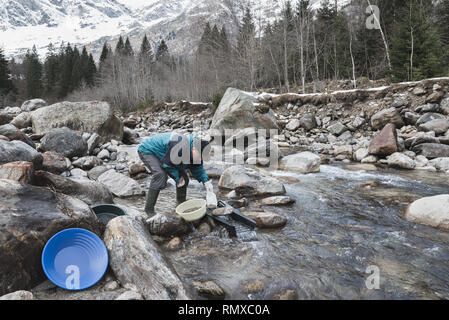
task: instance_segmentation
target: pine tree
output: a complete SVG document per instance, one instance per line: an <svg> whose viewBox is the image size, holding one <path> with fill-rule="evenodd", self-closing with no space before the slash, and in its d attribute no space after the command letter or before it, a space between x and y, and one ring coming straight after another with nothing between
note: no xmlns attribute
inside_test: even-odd
<svg viewBox="0 0 449 320"><path fill-rule="evenodd" d="M13 84L11 79L10 78L10 70L8 64L8 62L5 57L2 48L0 48L0 95L4 95L6 96L13 88Z"/></svg>
<svg viewBox="0 0 449 320"><path fill-rule="evenodd" d="M249 43L254 39L255 33L255 26L254 24L252 15L249 7L247 7L245 13L242 23L239 29L238 40L237 46L239 51L244 53L247 49Z"/></svg>
<svg viewBox="0 0 449 320"><path fill-rule="evenodd" d="M153 53L151 45L148 40L147 36L145 35L142 41L139 54L140 58L144 61L149 61L150 63L153 59Z"/></svg>
<svg viewBox="0 0 449 320"><path fill-rule="evenodd" d="M44 95L47 97L51 97L55 96L55 93L57 89L57 85L59 80L60 70L59 60L54 48L53 44L50 43L48 47L48 52L43 66L44 72L44 81L43 79Z"/></svg>
<svg viewBox="0 0 449 320"><path fill-rule="evenodd" d="M115 55L122 56L124 55L125 48L125 44L124 44L122 36L120 36L115 49Z"/></svg>
<svg viewBox="0 0 449 320"><path fill-rule="evenodd" d="M37 51L34 45L32 51L28 51L25 57L26 73L25 75L26 79L26 90L27 98L31 99L36 98L40 98L42 94L43 85L42 84L42 76L43 68L38 56Z"/></svg>
<svg viewBox="0 0 449 320"><path fill-rule="evenodd" d="M418 0L408 0L401 12L401 17L398 23L397 32L392 40L391 55L392 68L391 77L393 81L400 81L419 80L437 76L444 72L441 64L442 60L441 43L435 27Z"/></svg>
<svg viewBox="0 0 449 320"><path fill-rule="evenodd" d="M89 87L93 87L95 83L95 77L97 70L92 54L89 54L86 71L84 75L84 80L85 78L86 83Z"/></svg>
<svg viewBox="0 0 449 320"><path fill-rule="evenodd" d="M127 37L123 51L123 55L129 57L134 55L134 51L130 43L130 41L128 37Z"/></svg>
<svg viewBox="0 0 449 320"><path fill-rule="evenodd" d="M58 98L63 99L70 91L72 82L73 60L73 53L74 51L69 43L63 50L59 55L62 75L60 80L59 87Z"/></svg>
<svg viewBox="0 0 449 320"><path fill-rule="evenodd" d="M162 40L158 47L156 55L156 61L163 61L168 62L169 52L169 50L165 40Z"/></svg>

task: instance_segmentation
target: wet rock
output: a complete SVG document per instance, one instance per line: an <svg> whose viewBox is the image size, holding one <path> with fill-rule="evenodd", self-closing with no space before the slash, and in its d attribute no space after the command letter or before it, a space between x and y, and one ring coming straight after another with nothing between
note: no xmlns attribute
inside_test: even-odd
<svg viewBox="0 0 449 320"><path fill-rule="evenodd" d="M21 290L8 294L4 295L0 297L0 300L34 300L34 297L32 293L28 291L22 290Z"/></svg>
<svg viewBox="0 0 449 320"><path fill-rule="evenodd" d="M281 183L275 178L258 173L254 170L248 169L242 166L232 166L224 171L219 181L219 187L225 189L231 189L236 190L237 194L246 195L264 196L265 195L280 195L285 193L285 189L282 183Z"/></svg>
<svg viewBox="0 0 449 320"><path fill-rule="evenodd" d="M144 300L144 299L141 294L137 292L132 290L128 290L117 297L115 300L135 301L138 300Z"/></svg>
<svg viewBox="0 0 449 320"><path fill-rule="evenodd" d="M365 158L361 161L361 163L366 164L370 164L377 163L378 159L376 156L369 156Z"/></svg>
<svg viewBox="0 0 449 320"><path fill-rule="evenodd" d="M427 158L421 155L417 155L415 159L416 168L420 168L425 167L428 165L429 161ZM444 159L443 157L442 159Z"/></svg>
<svg viewBox="0 0 449 320"><path fill-rule="evenodd" d="M296 291L296 290L289 289L285 289L280 292L273 295L273 300L297 300L298 298L298 294Z"/></svg>
<svg viewBox="0 0 449 320"><path fill-rule="evenodd" d="M112 169L105 172L98 177L98 181L106 185L113 194L118 197L128 197L145 194L145 192L142 188L139 183L123 174L117 172L113 169Z"/></svg>
<svg viewBox="0 0 449 320"><path fill-rule="evenodd" d="M248 294L256 294L261 292L264 290L265 284L263 280L250 280L243 283L242 288L243 293Z"/></svg>
<svg viewBox="0 0 449 320"><path fill-rule="evenodd" d="M264 110L255 108L260 104L254 96L234 88L229 88L223 97L219 106L214 115L211 126L211 129L217 129L221 130L228 129L238 129L251 127L265 129L278 129L277 121L272 109Z"/></svg>
<svg viewBox="0 0 449 320"><path fill-rule="evenodd" d="M215 216L224 216L229 215L234 211L234 207L230 206L225 206L227 207L218 208L213 210L212 214Z"/></svg>
<svg viewBox="0 0 449 320"><path fill-rule="evenodd" d="M386 125L390 123L394 124L397 128L401 128L404 124L403 120L398 111L396 108L392 107L393 108L386 109L381 111L377 113L371 117L371 126L372 126L374 130L378 130L382 128Z"/></svg>
<svg viewBox="0 0 449 320"><path fill-rule="evenodd" d="M22 161L32 162L35 168L37 169L41 168L43 159L42 155L34 149L27 144L21 141L15 141L7 142L9 141L0 140L0 164L3 164L11 162Z"/></svg>
<svg viewBox="0 0 449 320"><path fill-rule="evenodd" d="M435 167L438 171L448 171L449 169L449 157L444 157L446 158L437 158L430 161L431 165Z"/></svg>
<svg viewBox="0 0 449 320"><path fill-rule="evenodd" d="M186 234L189 230L189 226L181 217L177 216L170 216L161 214L157 214L146 221L146 223L148 226L149 232L153 235L165 237L169 237L178 235L182 235Z"/></svg>
<svg viewBox="0 0 449 320"><path fill-rule="evenodd" d="M63 194L71 196L81 200L90 205L106 203L113 203L113 198L111 193L108 188L99 182L87 180L75 180L43 171L38 171L35 175L35 184L41 186L50 187L51 189Z"/></svg>
<svg viewBox="0 0 449 320"><path fill-rule="evenodd" d="M449 195L437 195L439 196L428 197L420 199L414 202L407 208L406 215L407 220L423 224L442 229L449 230Z"/></svg>
<svg viewBox="0 0 449 320"><path fill-rule="evenodd" d="M412 151L429 159L440 158L449 157L449 145L440 144L434 143L424 143L414 146L412 149Z"/></svg>
<svg viewBox="0 0 449 320"><path fill-rule="evenodd" d="M276 197L271 197L265 198L261 200L262 204L272 206L288 205L293 203L296 201L288 196L274 196Z"/></svg>
<svg viewBox="0 0 449 320"><path fill-rule="evenodd" d="M201 223L197 229L197 230L199 233L203 233L207 234L211 233L212 229L210 225L206 222L202 222L204 223Z"/></svg>
<svg viewBox="0 0 449 320"><path fill-rule="evenodd" d="M368 150L369 154L383 156L392 154L398 151L397 138L397 134L395 125L390 123L385 126L379 134L375 136L371 142Z"/></svg>
<svg viewBox="0 0 449 320"><path fill-rule="evenodd" d="M123 124L119 119L114 116L113 111L107 102L99 102L94 101L90 102L63 102L54 104L50 106L44 107L32 112L31 119L34 133L47 133L51 131L55 128L67 127L80 133L86 132L99 134L104 141L114 139L121 141L123 137Z"/></svg>
<svg viewBox="0 0 449 320"><path fill-rule="evenodd" d="M13 124L17 129L27 128L31 126L31 113L27 112L23 112L16 116L11 122L12 126Z"/></svg>
<svg viewBox="0 0 449 320"><path fill-rule="evenodd" d="M23 111L30 112L46 106L47 106L47 104L44 100L40 99L33 99L31 100L26 101L22 104L21 109Z"/></svg>
<svg viewBox="0 0 449 320"><path fill-rule="evenodd" d="M225 293L223 289L213 281L203 281L205 282L197 281L193 281L192 285L199 295L209 299L224 299L225 297Z"/></svg>
<svg viewBox="0 0 449 320"><path fill-rule="evenodd" d="M266 212L258 212L246 211L242 213L246 215L250 218L256 221L258 229L259 228L279 228L283 227L287 223L287 219L284 217L274 213Z"/></svg>
<svg viewBox="0 0 449 320"><path fill-rule="evenodd" d="M0 179L7 179L26 184L30 184L33 178L34 172L34 168L33 163L29 162L20 161L18 162L13 162L2 165L0 165Z"/></svg>
<svg viewBox="0 0 449 320"><path fill-rule="evenodd" d="M108 249L110 266L115 275L122 285L130 283L137 287L145 299L150 300L169 300L188 299L186 291L182 283L176 273L166 262L145 227L144 224L128 216L123 216L114 219L109 222L104 233L104 241Z"/></svg>
<svg viewBox="0 0 449 320"><path fill-rule="evenodd" d="M396 152L388 157L387 160L389 166L401 168L406 169L413 169L415 168L415 164L414 160L407 156L401 153Z"/></svg>
<svg viewBox="0 0 449 320"><path fill-rule="evenodd" d="M437 134L444 134L448 129L449 131L449 120L443 119L436 119L438 120L433 120L420 125L419 129L423 131L433 131Z"/></svg>
<svg viewBox="0 0 449 320"><path fill-rule="evenodd" d="M182 246L182 242L181 238L177 237L172 238L169 242L164 245L164 248L169 251L175 251L179 250Z"/></svg>
<svg viewBox="0 0 449 320"><path fill-rule="evenodd" d="M0 135L6 136L10 141L15 141L13 140L21 141L27 144L33 148L35 148L36 147L33 141L25 134L20 130L15 127L14 125L10 124L7 124L0 126Z"/></svg>
<svg viewBox="0 0 449 320"><path fill-rule="evenodd" d="M41 141L41 148L44 152L47 151L53 151L63 155L68 158L77 157L84 157L87 153L87 144L80 135L73 131L68 128L64 127L65 128L55 129L51 131L44 136Z"/></svg>
<svg viewBox="0 0 449 320"><path fill-rule="evenodd" d="M99 233L97 220L89 206L80 200L45 189L22 184L9 180L0 180L0 243L2 243L2 250L0 250L0 295L12 292L16 290L32 288L45 280L45 276L42 269L41 256L44 245L53 235L62 230L69 228L84 228Z"/></svg>
<svg viewBox="0 0 449 320"><path fill-rule="evenodd" d="M89 170L93 168L102 164L102 162L98 157L94 156L88 156L80 158L77 160L72 162L73 166L84 170Z"/></svg>
<svg viewBox="0 0 449 320"><path fill-rule="evenodd" d="M320 171L321 158L317 155L313 153L309 152L304 152L300 153L287 156L281 159L280 164L280 168L284 170L295 171L305 174L309 173L318 172Z"/></svg>

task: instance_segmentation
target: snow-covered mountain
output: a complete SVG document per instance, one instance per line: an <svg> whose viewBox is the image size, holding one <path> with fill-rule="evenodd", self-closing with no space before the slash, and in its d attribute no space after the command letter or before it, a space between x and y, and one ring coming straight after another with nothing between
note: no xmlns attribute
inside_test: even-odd
<svg viewBox="0 0 449 320"><path fill-rule="evenodd" d="M119 35L129 36L132 44L137 49L144 34L147 34L156 47L162 38L167 40L171 52L188 54L192 53L201 35L205 22L209 21L213 24L225 25L230 35L235 35L237 22L241 17L245 7L249 5L254 12L256 24L262 24L279 16L284 0L279 0L0 0L0 45L8 56L18 56L23 54L35 44L40 54L45 54L49 43L57 47L64 41L76 45L87 45L94 55L98 56L104 41L109 41L113 46ZM314 8L318 6L321 0L312 0Z"/></svg>

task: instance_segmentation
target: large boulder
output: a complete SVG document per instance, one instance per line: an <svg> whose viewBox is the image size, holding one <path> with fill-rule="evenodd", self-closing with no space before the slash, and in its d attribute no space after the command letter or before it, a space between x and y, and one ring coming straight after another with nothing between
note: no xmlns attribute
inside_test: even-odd
<svg viewBox="0 0 449 320"><path fill-rule="evenodd" d="M99 134L103 139L103 141L114 139L121 142L123 135L123 124L118 118L114 116L112 109L107 102L91 101L93 102L65 102L57 103L47 107L41 108L32 112L31 119L34 132L38 134L44 134L49 132L55 128L67 127L80 133L86 132Z"/></svg>
<svg viewBox="0 0 449 320"><path fill-rule="evenodd" d="M422 143L424 144L415 145L412 149L412 151L429 159L440 158L449 157L449 145L434 143Z"/></svg>
<svg viewBox="0 0 449 320"><path fill-rule="evenodd" d="M30 289L46 279L42 269L41 256L44 245L55 233L68 228L84 228L99 234L98 221L88 205L78 199L55 193L49 190L22 184L11 180L0 180L0 244L0 296L18 290Z"/></svg>
<svg viewBox="0 0 449 320"><path fill-rule="evenodd" d="M42 138L41 143L41 148L44 152L47 151L51 151L56 152L68 158L77 157L81 157L87 154L87 143L80 135L65 126L64 128L54 129L48 133Z"/></svg>
<svg viewBox="0 0 449 320"><path fill-rule="evenodd" d="M149 219L145 222L147 223L149 232L153 235L164 237L169 237L186 234L189 230L189 226L184 219L178 216L172 216L160 214L157 214Z"/></svg>
<svg viewBox="0 0 449 320"><path fill-rule="evenodd" d="M371 142L368 150L369 154L383 156L390 155L398 151L397 138L397 134L395 125L390 123L391 124L387 124L379 134L375 136Z"/></svg>
<svg viewBox="0 0 449 320"><path fill-rule="evenodd" d="M0 135L7 137L11 141L18 140L16 141L21 141L29 145L33 148L35 148L36 147L34 143L29 137L16 127L14 125L10 124L6 124L1 126L0 127Z"/></svg>
<svg viewBox="0 0 449 320"><path fill-rule="evenodd" d="M0 139L0 164L3 164L11 162L22 161L32 162L35 168L37 169L41 168L43 159L42 155L33 148L27 144L21 141L5 141Z"/></svg>
<svg viewBox="0 0 449 320"><path fill-rule="evenodd" d="M280 215L274 213L266 212L248 212L246 211L242 213L247 216L251 219L255 221L258 228L278 228L283 227L287 223L287 219L284 217Z"/></svg>
<svg viewBox="0 0 449 320"><path fill-rule="evenodd" d="M219 181L219 187L225 189L232 190L236 190L237 193L243 195L263 196L280 195L285 194L286 190L283 184L275 178L261 174L253 170L237 165L229 168L224 171Z"/></svg>
<svg viewBox="0 0 449 320"><path fill-rule="evenodd" d="M412 203L407 209L406 214L406 218L411 221L447 230L449 230L449 195L445 194L431 197L422 198Z"/></svg>
<svg viewBox="0 0 449 320"><path fill-rule="evenodd" d="M60 174L68 170L71 164L70 160L64 156L58 153L50 151L49 151L42 154L43 158L43 160L42 169L49 172L57 174Z"/></svg>
<svg viewBox="0 0 449 320"><path fill-rule="evenodd" d="M280 162L280 168L284 170L291 171L296 171L304 174L318 172L320 171L321 158L317 155L313 153L309 152L303 152L296 154L290 155L282 158Z"/></svg>
<svg viewBox="0 0 449 320"><path fill-rule="evenodd" d="M29 112L22 112L14 118L11 122L11 124L20 129L30 127L31 125L31 113Z"/></svg>
<svg viewBox="0 0 449 320"><path fill-rule="evenodd" d="M14 116L5 112L0 110L0 125L2 125L10 123L14 118Z"/></svg>
<svg viewBox="0 0 449 320"><path fill-rule="evenodd" d="M211 129L217 129L221 130L228 129L238 129L252 127L260 129L278 129L276 118L272 110L268 108L264 109L259 107L259 104L256 98L250 94L233 88L229 88L224 95L218 108L216 111L212 121Z"/></svg>
<svg viewBox="0 0 449 320"><path fill-rule="evenodd" d="M99 182L83 179L75 180L43 171L36 171L35 176L34 183L40 186L48 187L57 192L74 197L81 200L90 205L93 205L107 203L113 203L113 198L111 193L107 187Z"/></svg>
<svg viewBox="0 0 449 320"><path fill-rule="evenodd" d="M24 102L21 107L21 110L26 112L30 112L44 107L48 105L47 104L44 100L40 99L33 99Z"/></svg>
<svg viewBox="0 0 449 320"><path fill-rule="evenodd" d="M31 183L33 178L34 172L34 168L33 163L29 162L21 161L14 162L3 164L5 165L0 165L0 179L7 179L16 181L22 183L27 184Z"/></svg>
<svg viewBox="0 0 449 320"><path fill-rule="evenodd" d="M423 131L433 131L437 134L443 134L447 132L449 128L449 120L443 119L436 119L438 120L433 120L420 125L419 129Z"/></svg>
<svg viewBox="0 0 449 320"><path fill-rule="evenodd" d="M104 236L104 240L109 252L109 263L115 275L122 285L130 284L136 286L145 299L150 300L185 300L189 298L183 284L176 273L167 263L164 259L143 223L130 217L124 216L112 220L108 223Z"/></svg>
<svg viewBox="0 0 449 320"><path fill-rule="evenodd" d="M387 162L389 166L396 167L404 169L414 169L416 165L415 164L414 160L407 156L407 155L397 152L387 157Z"/></svg>
<svg viewBox="0 0 449 320"><path fill-rule="evenodd" d="M382 110L377 113L371 117L371 125L373 129L378 130L382 128L389 123L392 123L396 125L396 127L401 128L404 124L404 122L400 114L396 108L393 107L388 109Z"/></svg>
<svg viewBox="0 0 449 320"><path fill-rule="evenodd" d="M115 196L123 198L127 197L143 195L145 192L140 185L140 184L133 179L123 174L119 173L113 169L110 169L102 174L98 177L98 181L106 185L109 189Z"/></svg>

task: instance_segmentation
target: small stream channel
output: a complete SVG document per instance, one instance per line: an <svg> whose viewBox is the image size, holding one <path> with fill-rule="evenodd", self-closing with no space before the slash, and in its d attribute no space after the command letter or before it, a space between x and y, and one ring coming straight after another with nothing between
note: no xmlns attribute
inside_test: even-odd
<svg viewBox="0 0 449 320"><path fill-rule="evenodd" d="M284 181L288 195L296 200L296 204L285 207L264 207L264 209L287 217L288 221L284 228L273 230L257 230L258 241L243 242L239 240L223 238L216 232L209 235L193 233L184 238L183 249L165 253L182 279L187 283L196 280L213 280L227 292L226 299L271 299L275 293L285 289L296 289L299 299L449 299L449 233L441 230L407 221L403 216L407 205L421 197L449 193L448 175L419 171L400 171L392 169L379 169L375 171L354 170L351 166L337 165L322 165L320 173L303 175L282 171L273 171L269 173ZM174 211L174 185L162 192L157 208L161 212ZM370 275L367 271L368 266L376 266L380 273L380 286L378 290L368 289L365 282ZM246 293L243 287L248 280L262 280L265 286L260 292ZM202 186L193 182L189 189L188 198L203 197ZM143 202L136 205L143 207Z"/></svg>

